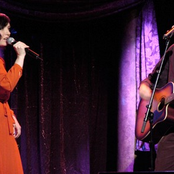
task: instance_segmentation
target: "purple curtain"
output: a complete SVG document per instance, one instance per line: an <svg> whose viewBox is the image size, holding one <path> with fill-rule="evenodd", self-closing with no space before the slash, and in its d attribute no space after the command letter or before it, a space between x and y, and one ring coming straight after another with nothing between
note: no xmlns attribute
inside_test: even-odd
<svg viewBox="0 0 174 174"><path fill-rule="evenodd" d="M56 11L57 6L46 11L46 6L53 7L56 3L50 0L50 4L45 1L33 4L30 0L24 3L21 1L4 1L0 0L1 5L0 10L6 13L11 17L12 21L13 36L18 40L23 40L33 49L41 55L43 61L35 60L28 56L25 62L23 75L19 83L11 97L10 103L16 114L22 127L22 134L18 141L24 168L26 174L45 174L49 173L62 174L96 174L100 171L131 171L133 166L134 154L134 126L136 107L136 76L132 79L132 75L136 73L135 54L135 32L137 23L137 19L142 7L144 1L108 1L108 3L86 1L77 3L75 1L66 8L68 2L59 2L60 8L60 12ZM128 97L129 89L126 94L124 83L124 76L126 72L130 73L127 79L131 80L132 95ZM129 107L123 105L126 99L129 100L130 98L134 100ZM132 120L124 126L124 121L122 113L132 113L125 115L128 120ZM12 58L10 64L14 62L12 49L8 48L11 53L5 56ZM124 128L128 125L127 130L131 130L127 135ZM125 37L129 25L131 29ZM131 51L131 64L128 60ZM130 139L125 138L131 134ZM36 5L40 3L40 7ZM127 151L123 151L126 147Z"/></svg>
<svg viewBox="0 0 174 174"><path fill-rule="evenodd" d="M157 62L159 61L160 57L160 53L159 42L157 25L156 20L156 15L154 7L153 1L149 1L144 7L140 15L139 19L137 23L137 27L136 48L136 85L138 90L141 81L148 76L148 75L153 69ZM137 140L136 145L136 150L149 151L149 144L145 143L142 142ZM136 99L136 107L138 110L138 106L140 99L139 94L137 89Z"/></svg>

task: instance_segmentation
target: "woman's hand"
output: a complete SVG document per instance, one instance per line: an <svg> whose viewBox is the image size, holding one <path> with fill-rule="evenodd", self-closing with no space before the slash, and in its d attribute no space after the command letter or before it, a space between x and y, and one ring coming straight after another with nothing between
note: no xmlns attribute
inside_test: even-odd
<svg viewBox="0 0 174 174"><path fill-rule="evenodd" d="M24 43L20 41L19 41L13 45L14 48L16 52L17 56L15 63L19 65L23 68L24 60L26 53L25 49L30 47Z"/></svg>
<svg viewBox="0 0 174 174"><path fill-rule="evenodd" d="M14 115L13 118L15 122L14 126L13 124L14 128L14 133L13 134L15 138L18 138L21 134L21 127L18 121Z"/></svg>
<svg viewBox="0 0 174 174"><path fill-rule="evenodd" d="M15 52L16 50L17 57L25 57L26 53L25 48L29 48L29 46L24 43L20 41L19 41L13 45Z"/></svg>

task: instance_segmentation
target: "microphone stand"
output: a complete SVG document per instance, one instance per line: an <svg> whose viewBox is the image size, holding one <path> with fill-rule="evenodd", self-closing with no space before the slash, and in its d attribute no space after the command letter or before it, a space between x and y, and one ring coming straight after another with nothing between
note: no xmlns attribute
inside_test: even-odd
<svg viewBox="0 0 174 174"><path fill-rule="evenodd" d="M147 112L144 114L146 114L144 118L144 120L141 131L143 133L147 122L149 119L150 127L150 133L151 131L149 146L150 144L150 151L151 161L151 165L150 170L153 171L154 169L154 158L153 160L154 154L155 149L154 151L153 133L153 119L154 113L152 112L151 111L153 100L156 88L157 88L157 83L158 83L162 68L165 58L168 47L170 40L170 39L172 35L171 34L170 38L165 38L166 40L166 46L163 57L161 62L160 67L157 73L157 77L155 83L152 93L149 103L146 107L147 107Z"/></svg>

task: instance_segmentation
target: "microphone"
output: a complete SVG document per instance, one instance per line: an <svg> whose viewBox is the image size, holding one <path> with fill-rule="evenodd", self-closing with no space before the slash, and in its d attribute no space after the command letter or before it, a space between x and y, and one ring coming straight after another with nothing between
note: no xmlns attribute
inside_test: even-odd
<svg viewBox="0 0 174 174"><path fill-rule="evenodd" d="M35 59L39 59L43 61L44 60L40 58L39 55L40 54L38 54L32 50L28 48L25 48L26 52L27 53L31 56L35 58ZM7 40L7 44L12 45L13 45L18 42L12 37L9 37Z"/></svg>
<svg viewBox="0 0 174 174"><path fill-rule="evenodd" d="M172 28L165 33L167 34L164 34L163 39L166 39L164 40L171 38L173 36L174 32L174 26L172 26Z"/></svg>

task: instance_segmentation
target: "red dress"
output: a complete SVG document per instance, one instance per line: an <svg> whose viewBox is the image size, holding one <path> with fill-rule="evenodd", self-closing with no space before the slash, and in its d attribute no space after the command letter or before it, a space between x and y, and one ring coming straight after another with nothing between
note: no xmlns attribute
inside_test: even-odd
<svg viewBox="0 0 174 174"><path fill-rule="evenodd" d="M14 121L12 115L13 117L13 112L10 108L8 102L9 96L10 98L10 93L11 93L22 75L22 69L18 64L14 64L8 72L6 71L5 66L5 62L1 57L0 59L0 174L23 174L23 171L21 159L18 147L15 139L13 135L13 127Z"/></svg>

